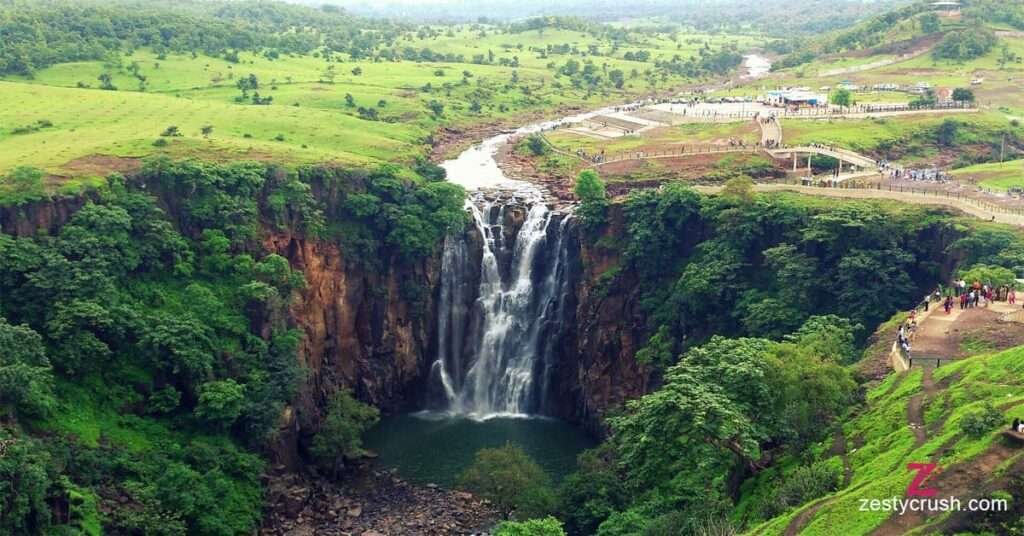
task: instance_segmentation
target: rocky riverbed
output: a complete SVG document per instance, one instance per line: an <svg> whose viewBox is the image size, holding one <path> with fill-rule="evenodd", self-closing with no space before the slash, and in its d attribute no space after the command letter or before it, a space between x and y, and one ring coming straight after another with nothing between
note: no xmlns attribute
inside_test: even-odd
<svg viewBox="0 0 1024 536"><path fill-rule="evenodd" d="M266 509L261 536L427 536L484 535L501 517L487 502L468 493L444 489L434 485L416 486L399 478L392 472L363 467L337 484L322 478L313 478L283 471L267 476Z"/></svg>

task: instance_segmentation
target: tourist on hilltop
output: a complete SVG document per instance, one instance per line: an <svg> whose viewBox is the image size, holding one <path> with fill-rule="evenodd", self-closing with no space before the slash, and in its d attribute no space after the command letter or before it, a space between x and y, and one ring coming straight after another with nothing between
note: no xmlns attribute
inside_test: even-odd
<svg viewBox="0 0 1024 536"><path fill-rule="evenodd" d="M1011 287L1009 290L1007 299L1008 303L1012 305L1016 303L1016 297L1015 288Z"/></svg>
<svg viewBox="0 0 1024 536"><path fill-rule="evenodd" d="M944 304L944 308L947 315L950 314L953 307L953 299L952 295L950 295L946 297Z"/></svg>

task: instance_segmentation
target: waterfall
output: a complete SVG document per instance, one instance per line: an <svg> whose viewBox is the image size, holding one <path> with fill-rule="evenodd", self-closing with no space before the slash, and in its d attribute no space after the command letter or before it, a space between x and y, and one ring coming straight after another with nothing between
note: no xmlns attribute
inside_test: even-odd
<svg viewBox="0 0 1024 536"><path fill-rule="evenodd" d="M439 400L447 411L479 418L498 415L522 415L543 411L555 362L570 290L567 243L565 239L568 217L553 211L537 196L524 202L517 199L487 199L482 194L466 204L475 224L475 232L452 234L445 239L442 260L437 328L437 357L432 366L431 377Z"/></svg>

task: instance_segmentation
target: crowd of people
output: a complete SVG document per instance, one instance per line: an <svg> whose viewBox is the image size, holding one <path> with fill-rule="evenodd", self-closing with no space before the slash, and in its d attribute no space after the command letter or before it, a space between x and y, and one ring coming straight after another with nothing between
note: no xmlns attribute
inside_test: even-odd
<svg viewBox="0 0 1024 536"><path fill-rule="evenodd" d="M1014 287L1004 285L998 288L992 285L976 281L969 285L963 278L956 280L953 284L953 292L948 292L943 301L944 311L948 314L959 304L959 309L967 309L979 307L987 307L989 303L1001 299L1012 305L1016 305L1016 291Z"/></svg>
<svg viewBox="0 0 1024 536"><path fill-rule="evenodd" d="M576 155L580 158L591 162L595 164L599 164L605 162L605 152L603 149L600 153L594 154L590 154L585 150L580 148L576 150Z"/></svg>
<svg viewBox="0 0 1024 536"><path fill-rule="evenodd" d="M887 175L892 180L905 180L921 182L946 183L951 182L952 178L948 173L936 167L917 169L911 169L893 166L888 161L883 161L879 163L880 172Z"/></svg>
<svg viewBox="0 0 1024 536"><path fill-rule="evenodd" d="M929 311L930 302L940 302L946 314L951 314L954 308L958 307L963 310L987 306L993 301L1003 301L1015 306L1017 302L1015 287L1008 285L996 286L992 284L976 281L969 283L962 278L957 278L948 289L938 288L917 307L911 310L904 321L900 324L897 334L897 344L906 357L910 357L913 336L917 329L917 310Z"/></svg>
<svg viewBox="0 0 1024 536"><path fill-rule="evenodd" d="M901 323L898 329L897 336L897 342L901 350L905 356L909 357L911 353L911 340L917 329L916 314L917 310L913 309L905 322Z"/></svg>

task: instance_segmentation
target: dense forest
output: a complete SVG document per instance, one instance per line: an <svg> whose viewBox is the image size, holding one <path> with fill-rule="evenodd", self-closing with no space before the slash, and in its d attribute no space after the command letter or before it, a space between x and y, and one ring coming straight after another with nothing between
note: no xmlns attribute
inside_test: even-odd
<svg viewBox="0 0 1024 536"><path fill-rule="evenodd" d="M832 1L796 2L789 0L776 0L754 3L731 0L720 0L713 3L713 9L706 9L708 2L693 1L675 2L662 0L654 1L585 2L573 0L554 6L541 2L511 2L503 0L490 0L483 2L425 2L412 4L392 2L346 2L346 7L355 13L377 16L402 17L428 22L475 22L482 19L476 13L486 13L482 20L493 21L515 20L538 15L576 16L598 21L613 21L646 18L669 21L704 31L764 31L772 35L787 36L797 33L816 33L848 26L886 7L906 3L902 0L888 0L884 2ZM310 5L319 5L319 2L305 1ZM793 16L795 10L799 11L800 17Z"/></svg>
<svg viewBox="0 0 1024 536"><path fill-rule="evenodd" d="M301 334L289 325L287 307L305 281L283 257L266 253L258 240L270 229L281 228L323 237L345 235L346 247L371 264L393 258L410 260L431 252L449 227L464 222L461 188L442 182L415 183L398 177L399 169L386 167L369 174L312 168L293 173L257 164L214 165L156 160L130 181L116 175L55 234L18 238L0 233L0 381L6 455L0 461L0 473L10 485L0 488L0 531L10 534L37 534L58 523L97 531L101 522L107 531L152 534L235 534L251 532L261 519L261 454L285 404L291 401L303 376L295 350ZM311 195L310 182L342 185L351 194L325 218L326 205ZM69 518L54 519L50 503L61 503Z"/></svg>
<svg viewBox="0 0 1024 536"><path fill-rule="evenodd" d="M858 202L832 208L807 199L753 196L737 178L720 197L704 197L678 185L631 194L621 205L607 205L599 188L581 188L581 213L596 247L618 250L624 260L604 277L607 293L638 282L650 338L636 358L664 370L662 386L628 405L625 413L610 420L612 435L601 448L581 457L581 468L561 488L562 510L570 534L690 534L732 518L740 484L783 456L801 457L808 447L827 435L833 420L860 405L861 379L847 366L860 359L865 337L896 311L915 305L956 258L965 266L998 266L1011 274L1024 268L1024 248L1011 230L983 229L968 232L947 213ZM835 489L839 468L808 464L795 482L778 481L750 507L743 522L754 524ZM610 236L609 229L621 226L625 236Z"/></svg>
<svg viewBox="0 0 1024 536"><path fill-rule="evenodd" d="M982 23L1024 28L1024 12L1014 3L979 0L967 4L962 21L949 26L919 3L806 0L687 2L487 2L339 7L335 3L214 0L0 0L0 86L25 106L46 90L50 113L2 124L5 147L34 147L0 176L0 534L221 536L290 531L293 525L268 527L282 502L306 512L328 495L331 515L349 523L370 517L372 508L339 501L386 481L382 495L399 502L447 494L486 513L483 528L497 536L630 536L729 535L793 515L806 504L849 486L849 461L825 455L842 426L867 412L879 380L861 367L924 296L957 275L1008 285L1024 272L1024 244L1019 231L932 205L758 191L745 168L714 167L714 195L677 181L618 182L615 198L598 171L564 172L564 191L486 189L471 196L437 163L530 114L550 115L665 94L683 81L704 89L735 73L747 52L763 46L782 58L774 68L799 67L822 56L891 45L892 35L935 42L932 61L972 59L990 53L1002 40ZM401 482L362 442L379 420L429 408L430 380L449 390L439 354L479 337L503 339L524 316L499 316L500 334L479 330L485 305L504 313L505 302L549 299L520 290L542 280L559 315L539 306L540 345L566 345L534 368L551 405L517 412L509 421L548 420L594 435L574 449L560 481L514 444L477 450L456 479L458 490ZM1018 156L1019 120L962 115L919 119L914 130L883 130L900 119L786 120L786 135L820 147L841 129L883 131L839 144L875 158L919 164L941 156L951 168ZM529 173L530 155L577 160L540 134L513 139L505 164ZM954 426L994 436L1004 416L988 406ZM72 96L96 104L100 117L82 120L57 111ZM460 22L453 27L365 17L369 14ZM885 415L914 442L903 405ZM899 376L890 392L909 393L922 374ZM707 137L733 139L716 112ZM464 319L447 346L437 334L453 318ZM742 134L761 141L765 122L749 121ZM992 393L1018 386L1003 378L984 383ZM443 418L476 421L477 414L439 411ZM58 127L79 146L58 149ZM644 124L621 120L627 141ZM94 119L118 122L108 129L86 130ZM548 247L547 255L517 257L529 247ZM973 397L929 408L933 416ZM620 140L593 136L595 146Z"/></svg>
<svg viewBox="0 0 1024 536"><path fill-rule="evenodd" d="M70 2L55 0L33 1L5 0L0 3L0 74L30 74L35 70L62 62L106 59L110 54L148 46L158 53L204 53L211 56L221 56L242 51L267 52L273 54L306 54L321 47L332 51L365 54L386 41L393 41L402 27L387 23L354 18L335 8L316 10L274 2L255 3L188 1L163 5L133 0Z"/></svg>

